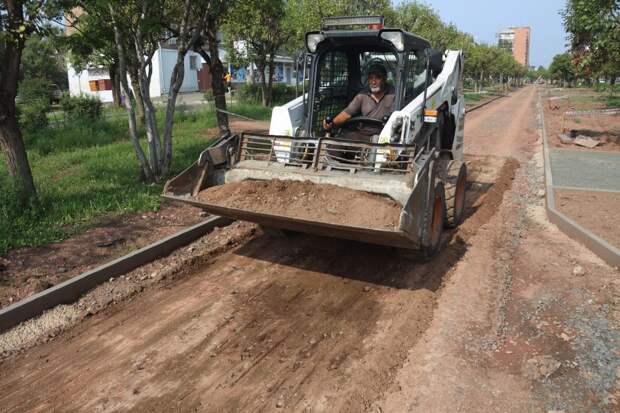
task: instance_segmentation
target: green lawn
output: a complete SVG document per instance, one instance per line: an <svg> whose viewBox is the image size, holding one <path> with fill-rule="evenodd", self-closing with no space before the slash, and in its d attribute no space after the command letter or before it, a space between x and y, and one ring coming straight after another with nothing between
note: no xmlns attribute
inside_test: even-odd
<svg viewBox="0 0 620 413"><path fill-rule="evenodd" d="M483 97L487 96L487 94L475 93L471 93L465 92L464 95L466 104L476 103L476 102L480 101Z"/></svg>
<svg viewBox="0 0 620 413"><path fill-rule="evenodd" d="M0 254L17 247L40 245L63 239L92 225L103 215L158 210L163 184L146 184L138 181L139 169L128 135L126 118L119 117L95 122L79 122L59 128L49 128L26 135L25 140L29 158L39 195L39 203L26 208L20 206L10 183L4 162L0 163ZM176 115L174 134L174 153L172 174L178 173L196 159L199 153L214 138L212 130L216 125L214 110L180 110ZM240 104L230 106L230 111L258 119L269 119L272 109Z"/></svg>

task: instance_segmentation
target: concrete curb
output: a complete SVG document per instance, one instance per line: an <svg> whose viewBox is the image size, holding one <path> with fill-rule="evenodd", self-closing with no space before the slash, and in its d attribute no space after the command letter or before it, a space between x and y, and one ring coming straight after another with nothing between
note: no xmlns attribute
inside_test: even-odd
<svg viewBox="0 0 620 413"><path fill-rule="evenodd" d="M103 265L88 271L0 310L0 333L55 306L74 302L88 291L112 277L119 276L155 259L168 254L178 248L188 244L216 227L229 224L231 220L223 217L213 216L202 222Z"/></svg>
<svg viewBox="0 0 620 413"><path fill-rule="evenodd" d="M538 108L543 145L545 177L546 205L546 209L549 221L556 225L559 229L570 237L583 244L611 266L620 267L620 250L571 219L567 216L556 209L552 174L551 170L547 135L541 96L538 90Z"/></svg>

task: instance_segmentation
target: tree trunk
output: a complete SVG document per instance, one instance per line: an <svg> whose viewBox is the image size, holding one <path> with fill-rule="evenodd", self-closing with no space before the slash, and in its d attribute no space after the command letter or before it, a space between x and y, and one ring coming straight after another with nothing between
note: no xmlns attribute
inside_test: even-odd
<svg viewBox="0 0 620 413"><path fill-rule="evenodd" d="M268 106L267 101L267 96L266 73L266 66L263 61L259 63L256 63L257 67L258 75L260 78L261 97L261 101L263 106Z"/></svg>
<svg viewBox="0 0 620 413"><path fill-rule="evenodd" d="M226 97L225 99L226 86L223 79L224 73L224 67L219 57L219 53L216 34L218 28L215 19L209 18L207 32L207 39L209 54L209 60L205 59L209 64L209 68L212 74L211 79L212 87L214 95L217 121L220 134L224 134L230 132L228 115L220 110L227 110ZM206 54L203 49L199 50L204 59Z"/></svg>
<svg viewBox="0 0 620 413"><path fill-rule="evenodd" d="M128 72L135 98L137 114L140 120L140 122L143 126L145 123L145 111L144 104L140 87L140 83L138 73L138 69L135 67L127 67Z"/></svg>
<svg viewBox="0 0 620 413"><path fill-rule="evenodd" d="M27 155L18 123L14 116L1 123L0 124L0 147L5 155L6 164L9 172L19 189L22 200L34 199L37 196Z"/></svg>
<svg viewBox="0 0 620 413"><path fill-rule="evenodd" d="M162 175L166 176L168 174L172 159L172 133L175 109L177 96L184 79L184 59L188 49L179 48L177 54L177 59L171 75L170 89L166 109L165 128L163 142L163 162Z"/></svg>
<svg viewBox="0 0 620 413"><path fill-rule="evenodd" d="M140 93L142 97L144 108L144 123L146 131L149 150L149 161L152 172L157 179L161 178L163 163L161 144L156 118L156 112L154 107L150 98L149 84L148 77L146 73L146 69L143 64L138 73L139 79Z"/></svg>
<svg viewBox="0 0 620 413"><path fill-rule="evenodd" d="M153 180L153 173L148 163L143 150L139 142L135 113L136 101L135 96L127 81L127 75L126 54L120 30L117 23L114 18L113 6L110 3L109 7L113 23L116 47L119 57L119 81L126 97L125 102L128 118L130 136L134 149L137 158L140 166L143 177L147 180Z"/></svg>
<svg viewBox="0 0 620 413"><path fill-rule="evenodd" d="M18 187L23 201L36 198L37 194L17 118L15 102L22 52L25 40L21 39L14 42L8 41L4 43L5 48L3 58L0 62L0 148L5 155L7 169Z"/></svg>
<svg viewBox="0 0 620 413"><path fill-rule="evenodd" d="M111 64L108 70L110 77L112 88L112 92L113 102L114 106L121 107L123 106L121 100L121 90L119 77L118 72L118 64Z"/></svg>
<svg viewBox="0 0 620 413"><path fill-rule="evenodd" d="M274 77L275 59L275 53L271 53L270 56L268 65L269 69L269 77L267 85L267 105L265 106L271 106L273 98L273 81Z"/></svg>

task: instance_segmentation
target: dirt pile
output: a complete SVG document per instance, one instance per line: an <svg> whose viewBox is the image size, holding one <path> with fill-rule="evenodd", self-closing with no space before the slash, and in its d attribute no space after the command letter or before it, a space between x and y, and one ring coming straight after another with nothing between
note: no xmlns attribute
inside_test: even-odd
<svg viewBox="0 0 620 413"><path fill-rule="evenodd" d="M209 188L198 195L200 200L213 204L258 212L282 215L297 218L339 224L380 229L395 229L398 225L401 207L398 203L387 197L327 184L317 184L307 181L300 182L279 180L267 181L248 180Z"/></svg>

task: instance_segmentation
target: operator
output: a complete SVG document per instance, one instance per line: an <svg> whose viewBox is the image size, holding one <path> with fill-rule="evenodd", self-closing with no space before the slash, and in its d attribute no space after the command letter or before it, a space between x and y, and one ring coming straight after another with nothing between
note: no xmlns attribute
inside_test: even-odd
<svg viewBox="0 0 620 413"><path fill-rule="evenodd" d="M371 65L368 71L368 82L369 90L358 93L345 109L336 116L331 123L328 123L326 118L323 122L323 127L326 131L330 131L334 126L340 126L353 117L361 115L367 117L383 120L383 118L390 115L394 111L395 95L395 88L387 83L387 72L384 66L380 63L376 63ZM366 140L361 137L355 140ZM363 136L367 134L362 132ZM376 134L376 126L374 129Z"/></svg>

